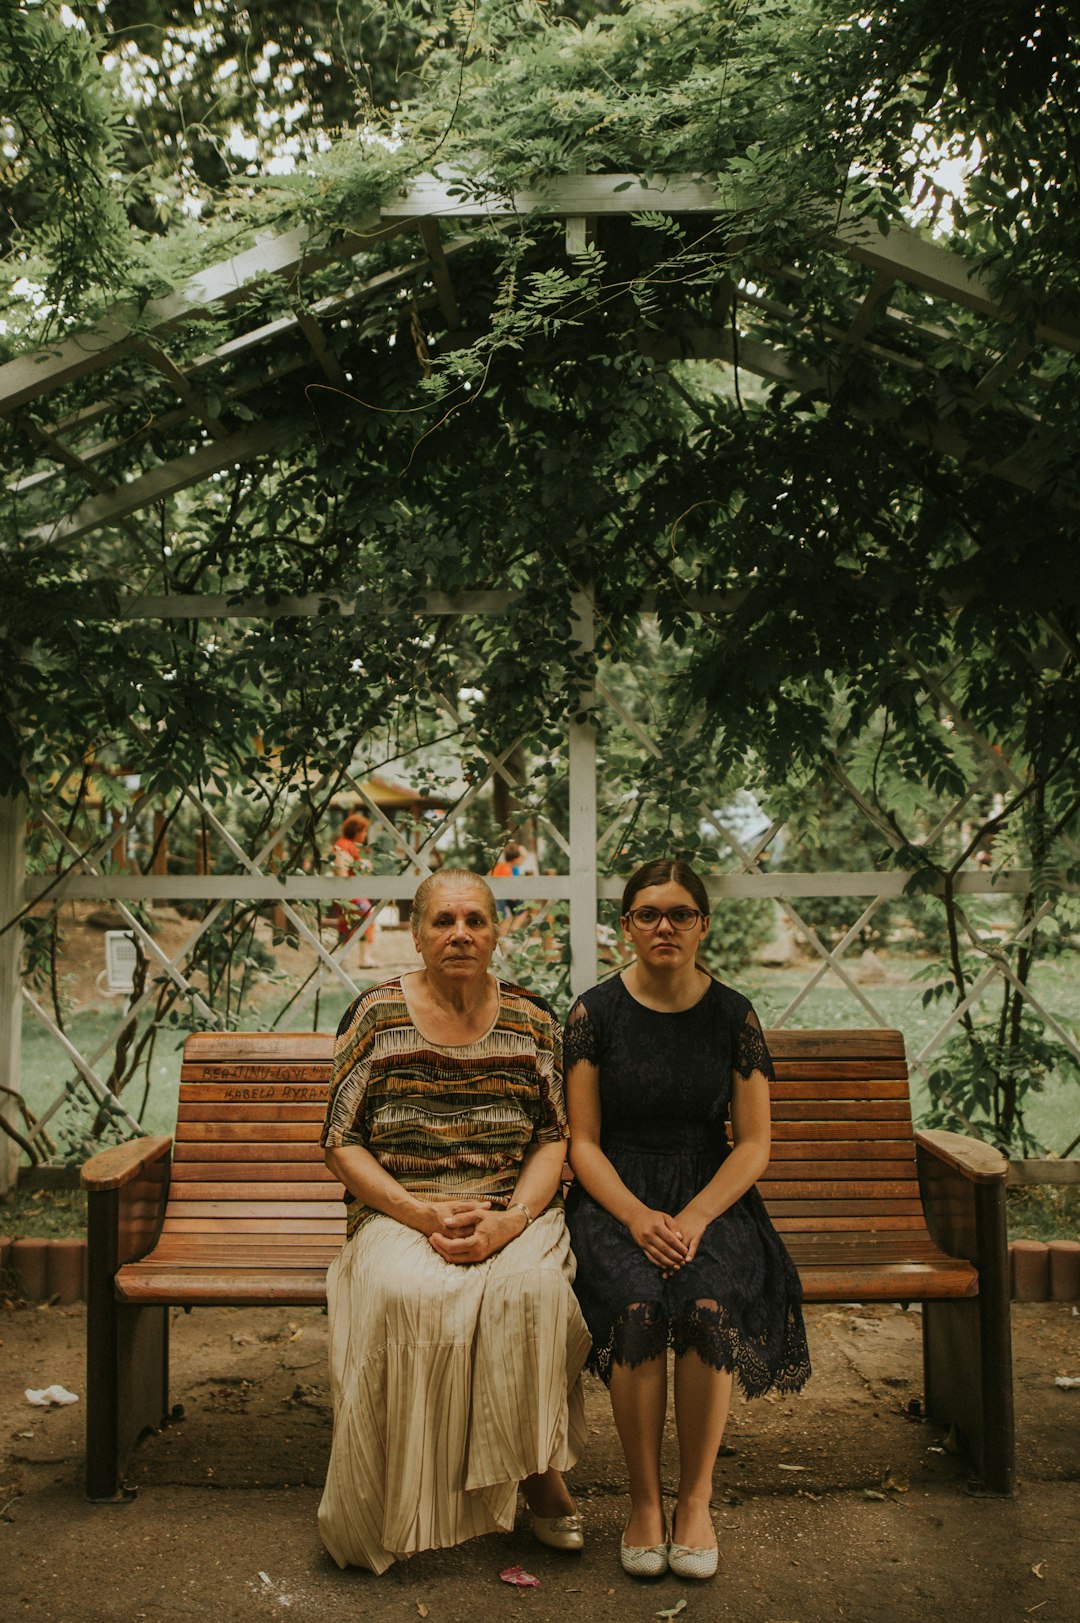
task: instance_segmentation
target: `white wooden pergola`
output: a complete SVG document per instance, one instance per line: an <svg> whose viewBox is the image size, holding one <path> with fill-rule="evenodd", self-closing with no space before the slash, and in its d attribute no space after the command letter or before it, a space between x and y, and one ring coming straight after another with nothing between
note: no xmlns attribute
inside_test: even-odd
<svg viewBox="0 0 1080 1623"><path fill-rule="evenodd" d="M564 222L566 251L580 251L603 218L651 210L707 223L737 215L743 202L720 186L691 177L578 176L506 198L461 190L451 175L423 176L337 238L299 229L271 238L193 277L180 291L142 308L117 307L101 322L0 367L0 410L34 461L8 488L26 534L45 545L122 529L139 541L144 515L160 503L237 465L270 461L296 426L296 417L257 414L260 388L287 376L348 391L350 384L331 340L366 304L419 274L424 291L417 303L444 328L443 348L464 342L454 262L485 234L539 214ZM791 351L792 313L784 294L805 274L797 263L773 265L722 289L709 323L676 334L640 329L637 345L659 363L700 359L726 364L798 395L828 395L855 353L909 376L931 371L927 358L950 310L979 317L977 400L999 399L1016 424L1015 443L1000 457L946 423L927 428L903 418L886 396L857 410L993 479L1036 490L1041 476L1023 448L1038 422L1000 395L1011 379L1036 371L1047 348L1080 349L1080 323L1066 314L1048 314L1034 331L1016 332L1011 308L963 258L907 228L888 231L841 214L821 227L818 248L858 266L861 288L843 325L822 325L814 336L828 363L811 369ZM244 851L202 795L185 792L238 864L232 875L105 874L101 859L123 829L111 828L95 850L79 850L66 835L44 788L34 809L72 860L64 876L26 874L23 852L27 807L20 799L0 800L0 927L35 900L96 899L118 906L153 964L180 987L204 1021L215 1018L184 973L185 958L219 909L234 900L276 902L320 959L324 976L350 989L355 982L299 911L304 902L348 900L357 880L271 873L270 858L289 826L278 826L255 851ZM569 826L545 825L560 872L493 883L497 893L569 905L570 979L575 991L596 979L597 900L619 896L621 881L603 877L627 808L600 825L596 736L609 721L630 732L646 756L658 745L600 678L569 728L565 751L570 790ZM843 959L879 906L908 883L909 872L780 873L763 871L762 854L783 823L748 844L702 805L729 854L729 866L709 879L713 897L777 897L811 945L817 963L776 1024L785 1024L824 974L837 976L875 1025L889 1024ZM101 1063L115 1032L92 1053L79 1052L20 980L19 930L0 934L0 1063L7 1085L0 1110L15 1122L23 1008L49 1029L82 1088L109 1104ZM345 597L236 598L218 595L147 596L133 590L122 598L117 618L211 621L353 613ZM899 646L897 652L972 746L978 765L972 781L927 841L946 852L972 795L1011 771L999 751L967 722L941 673L925 671ZM154 415L155 438L134 436L125 448L101 432L133 356L155 373L170 405ZM209 910L178 957L166 956L127 905L164 898L203 901ZM443 827L433 828L418 851L387 825L400 859L400 872L364 878L364 889L376 902L410 896ZM1017 978L1008 959L985 940L986 970L913 1060L922 1067L991 983ZM826 945L799 915L799 899L824 895L851 897L854 919L836 946ZM511 601L507 591L485 589L451 598L431 592L417 606L417 616L500 615ZM1028 872L972 869L959 875L958 893L1026 893ZM264 322L248 314L252 294L269 284L290 289L291 312ZM308 273L334 262L351 273L341 291L309 302L302 293ZM572 603L576 639L587 652L595 646L594 605L583 590ZM497 776L512 781L505 752L447 816L457 817ZM881 834L898 841L835 762L832 774ZM193 320L222 334L193 359L180 340ZM390 240L401 241L401 263L371 274L370 255ZM17 1147L0 1134L0 1191L13 1182ZM228 426L226 404L241 399L256 410L241 430ZM66 1087L31 1130L37 1138L70 1091ZM1054 1034L1080 1054L1073 1037L1040 1008ZM1048 644L1070 653L1060 628L1047 623ZM119 1100L111 1103L123 1126L138 1131ZM251 364L244 380L232 369L240 356ZM136 1020L149 994L117 1022ZM114 473L119 452L127 457L123 478ZM722 614L731 603L700 604ZM454 695L439 700L455 716ZM226 405L207 407L212 392Z"/></svg>

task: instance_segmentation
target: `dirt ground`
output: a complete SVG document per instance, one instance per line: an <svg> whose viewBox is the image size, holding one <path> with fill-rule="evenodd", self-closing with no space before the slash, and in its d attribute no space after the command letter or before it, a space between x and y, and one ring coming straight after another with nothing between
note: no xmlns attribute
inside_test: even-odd
<svg viewBox="0 0 1080 1623"><path fill-rule="evenodd" d="M51 1620L342 1618L430 1619L432 1623L649 1619L678 1612L683 1623L722 1618L741 1623L816 1623L820 1620L1037 1619L1042 1623L1074 1623L1080 1614L1080 1391L1056 1388L1055 1375L1080 1375L1080 1313L1068 1303L1013 1307L1020 1484L1015 1500L979 1499L966 1492L967 1470L939 1430L907 1412L922 1384L918 1315L891 1306L815 1308L807 1314L816 1374L803 1395L736 1405L728 1436L733 1452L717 1464L714 1509L723 1552L715 1582L634 1582L618 1568L617 1545L626 1510L622 1466L605 1393L596 1382L588 1387L590 1447L570 1478L586 1520L588 1545L582 1556L560 1556L535 1544L522 1512L517 1531L403 1561L380 1578L335 1568L319 1546L315 1515L330 1438L325 1316L316 1309L206 1309L173 1318L172 1397L184 1405L186 1418L141 1443L127 1472L139 1495L127 1506L90 1506L82 1498L83 1418L81 1403L46 1411L28 1405L23 1390L56 1383L83 1394L85 1309L13 1306L0 1314L0 1617ZM500 1571L519 1564L540 1579L540 1588L514 1589L500 1581Z"/></svg>

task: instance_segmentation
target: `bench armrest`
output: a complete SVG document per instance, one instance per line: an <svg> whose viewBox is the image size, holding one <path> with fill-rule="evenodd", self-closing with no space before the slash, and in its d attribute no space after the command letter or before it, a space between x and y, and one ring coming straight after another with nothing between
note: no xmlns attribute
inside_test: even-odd
<svg viewBox="0 0 1080 1623"><path fill-rule="evenodd" d="M967 1259L978 1269L982 1290L990 1277L1007 1274L1007 1248L1005 1192L1008 1169L1007 1158L991 1146L960 1134L936 1130L915 1132L917 1172L927 1225L934 1242L949 1255Z"/></svg>
<svg viewBox="0 0 1080 1623"><path fill-rule="evenodd" d="M1000 1151L983 1141L958 1133L940 1130L918 1130L914 1135L917 1148L933 1156L955 1172L974 1183L993 1182L1006 1179L1008 1172L1008 1160Z"/></svg>
<svg viewBox="0 0 1080 1623"><path fill-rule="evenodd" d="M138 1177L155 1162L169 1155L172 1144L172 1136L147 1136L114 1146L97 1154L83 1165L80 1176L83 1187L90 1193L121 1188Z"/></svg>
<svg viewBox="0 0 1080 1623"><path fill-rule="evenodd" d="M150 1136L112 1147L91 1158L82 1168L81 1179L87 1191L88 1291L93 1295L95 1279L99 1287L111 1293L113 1276L119 1266L143 1256L152 1248L161 1226L170 1179L172 1137Z"/></svg>

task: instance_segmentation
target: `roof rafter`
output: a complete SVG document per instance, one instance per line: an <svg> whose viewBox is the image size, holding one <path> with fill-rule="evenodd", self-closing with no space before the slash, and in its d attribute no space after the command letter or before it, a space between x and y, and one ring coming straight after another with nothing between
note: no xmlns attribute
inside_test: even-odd
<svg viewBox="0 0 1080 1623"><path fill-rule="evenodd" d="M462 177L421 176L331 244L324 234L303 226L270 238L192 277L181 290L138 309L134 304L121 305L94 327L0 366L0 411L8 412L63 383L108 364L125 351L137 333L154 333L217 305L227 309L258 283L272 277L296 277L339 258L354 256L391 234L418 228L424 219L505 218L509 216L612 216L656 209L672 214L739 214L747 203L733 188L683 175L652 179L615 174L562 177L506 197L468 187ZM996 320L1010 321L1012 307L998 298L991 279L950 250L927 241L908 227L894 226L886 231L843 212L828 232L838 249L859 262ZM1080 321L1052 312L1037 326L1035 338L1071 349L1080 349Z"/></svg>

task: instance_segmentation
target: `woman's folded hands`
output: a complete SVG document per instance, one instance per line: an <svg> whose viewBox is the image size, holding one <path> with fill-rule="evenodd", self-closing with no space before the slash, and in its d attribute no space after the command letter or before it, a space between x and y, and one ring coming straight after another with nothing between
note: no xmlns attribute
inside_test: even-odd
<svg viewBox="0 0 1080 1623"><path fill-rule="evenodd" d="M520 1211L492 1209L490 1201L460 1200L430 1203L426 1208L421 1226L434 1250L447 1262L463 1264L480 1262L500 1250L523 1231L526 1224Z"/></svg>

